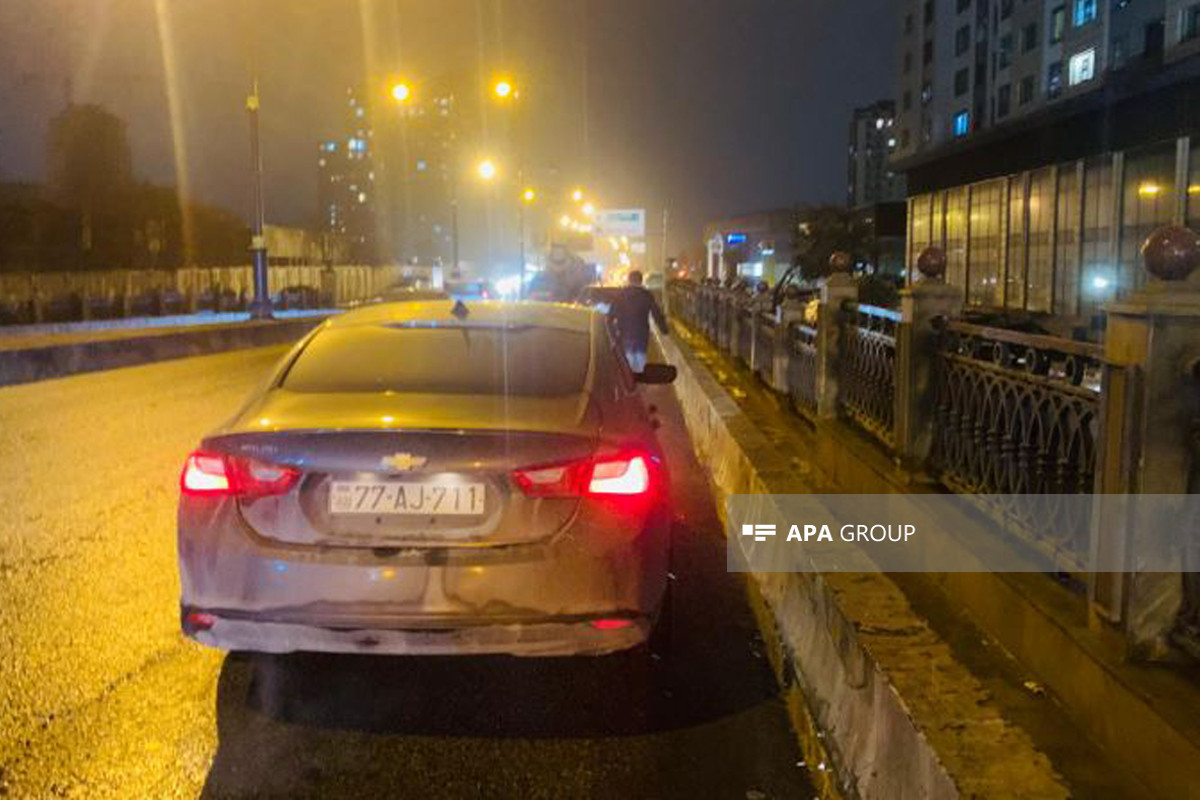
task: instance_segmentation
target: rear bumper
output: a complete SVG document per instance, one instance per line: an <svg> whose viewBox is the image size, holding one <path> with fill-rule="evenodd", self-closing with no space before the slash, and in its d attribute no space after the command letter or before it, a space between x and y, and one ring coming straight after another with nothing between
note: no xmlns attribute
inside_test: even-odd
<svg viewBox="0 0 1200 800"><path fill-rule="evenodd" d="M184 633L201 644L225 650L268 653L315 652L392 655L486 655L503 654L528 657L602 655L633 648L649 638L651 619L626 615L589 619L541 619L507 623L462 624L460 620L345 620L331 626L328 620L303 621L299 620L280 621L239 614L235 616L206 613L184 607L182 616ZM598 619L622 621L623 628L609 624L593 625ZM200 627L190 617L197 612L208 617Z"/></svg>

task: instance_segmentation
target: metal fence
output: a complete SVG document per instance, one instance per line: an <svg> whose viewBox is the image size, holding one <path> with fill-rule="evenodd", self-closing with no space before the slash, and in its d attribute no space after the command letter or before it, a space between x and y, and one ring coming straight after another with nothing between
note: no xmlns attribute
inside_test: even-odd
<svg viewBox="0 0 1200 800"><path fill-rule="evenodd" d="M788 325L786 343L786 389L793 408L811 419L817 415L818 402L816 374L818 329L799 321Z"/></svg>
<svg viewBox="0 0 1200 800"><path fill-rule="evenodd" d="M254 290L252 266L226 266L151 270L113 269L109 270L0 273L0 325L188 313L199 311L243 311ZM316 265L272 265L268 271L269 293L284 307L314 307L367 301L398 280L408 268L397 265Z"/></svg>
<svg viewBox="0 0 1200 800"><path fill-rule="evenodd" d="M938 386L933 462L941 480L951 489L975 497L986 509L1015 524L1041 550L1051 552L1067 571L1084 571L1089 549L1089 520L1074 513L1078 505L1056 502L1062 495L1093 492L1104 365L1101 346L950 321L945 328L938 354ZM1052 531L1048 541L1029 532Z"/></svg>
<svg viewBox="0 0 1200 800"><path fill-rule="evenodd" d="M1191 283L1161 284L1140 299L1105 309L1105 346L963 322L962 291L938 282L914 288L905 295L903 313L857 303L858 289L847 276L833 276L823 285L819 302L807 303L794 298L769 312L750 294L707 284L676 283L668 290L673 313L724 352L743 360L758 378L788 398L793 409L814 422L838 418L872 436L900 466L936 479L993 518L1028 548L1050 558L1057 571L1086 582L1089 610L1124 628L1134 658L1168 640L1200 659L1200 546L1172 555L1176 569L1144 573L1128 559L1139 533L1133 521L1091 519L1097 504L1067 502L1071 495L1176 494L1200 492L1200 316L1181 294L1197 292Z"/></svg>
<svg viewBox="0 0 1200 800"><path fill-rule="evenodd" d="M1094 491L1102 381L1106 368L1100 346L952 321L942 325L932 357L936 400L932 451L924 466L951 491L971 495L983 511L1004 521L1010 529L1038 551L1049 554L1068 572L1084 571L1089 551L1089 519L1071 516L1076 505L1056 503L1056 496ZM680 284L673 287L671 305L676 315L722 350L744 362L756 376L788 397L793 409L814 420L822 404L819 376L822 347L837 360L828 369L836 379L830 404L839 417L867 433L898 457L902 455L897 439L898 357L904 320L900 311L852 302L822 308L818 313L830 315L825 325L802 312L800 303L775 313L760 311L751 295L710 286ZM1051 538L1031 533L1036 530L1053 530ZM835 340L822 345L823 331Z"/></svg>
<svg viewBox="0 0 1200 800"><path fill-rule="evenodd" d="M838 405L842 414L887 445L894 442L895 413L897 328L902 320L898 311L868 305L849 303L843 309L839 357L840 366Z"/></svg>

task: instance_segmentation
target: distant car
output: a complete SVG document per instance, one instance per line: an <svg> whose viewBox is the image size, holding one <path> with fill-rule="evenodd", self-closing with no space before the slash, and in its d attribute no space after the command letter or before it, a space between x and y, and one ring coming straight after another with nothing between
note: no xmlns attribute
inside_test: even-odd
<svg viewBox="0 0 1200 800"><path fill-rule="evenodd" d="M578 302L583 305L594 308L605 314L609 312L613 303L622 291L622 287L616 286L593 285L585 288L580 295Z"/></svg>
<svg viewBox="0 0 1200 800"><path fill-rule="evenodd" d="M485 280L477 280L473 281L446 281L443 286L445 294L455 300L487 300L495 298L497 294L489 282Z"/></svg>
<svg viewBox="0 0 1200 800"><path fill-rule="evenodd" d="M325 322L285 356L268 383L233 420L205 438L183 467L178 517L182 631L203 644L227 649L264 652L315 651L402 654L508 654L533 656L599 654L635 647L649 637L667 598L671 511L665 463L638 383L669 383L675 368L656 364L636 379L623 360L600 313L561 304L480 302L462 308L445 301L372 305Z"/></svg>
<svg viewBox="0 0 1200 800"><path fill-rule="evenodd" d="M379 298L379 302L411 302L445 299L449 296L445 291L428 288L418 288L410 286L394 286L384 290Z"/></svg>

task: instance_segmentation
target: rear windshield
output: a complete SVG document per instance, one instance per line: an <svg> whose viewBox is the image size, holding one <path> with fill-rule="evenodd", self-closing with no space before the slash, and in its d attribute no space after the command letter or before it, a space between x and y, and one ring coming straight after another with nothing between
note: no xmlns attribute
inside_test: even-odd
<svg viewBox="0 0 1200 800"><path fill-rule="evenodd" d="M576 394L584 390L590 357L590 336L585 333L535 327L515 328L414 328L368 326L325 331L315 336L285 376L282 387L295 392L318 393L394 391L408 393L495 395L549 397Z"/></svg>

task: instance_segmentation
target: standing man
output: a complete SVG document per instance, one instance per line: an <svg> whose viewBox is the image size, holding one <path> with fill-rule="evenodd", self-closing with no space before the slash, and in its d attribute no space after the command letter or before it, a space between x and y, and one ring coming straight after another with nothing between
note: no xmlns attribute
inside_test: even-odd
<svg viewBox="0 0 1200 800"><path fill-rule="evenodd" d="M663 335L670 335L669 324L652 293L643 286L643 274L635 269L628 274L628 283L613 302L609 315L615 324L630 367L636 374L645 370L650 331L650 317L653 316L656 325Z"/></svg>

